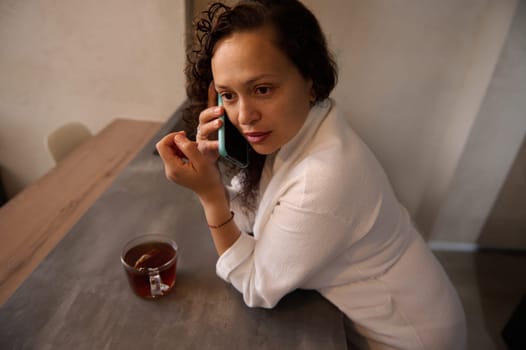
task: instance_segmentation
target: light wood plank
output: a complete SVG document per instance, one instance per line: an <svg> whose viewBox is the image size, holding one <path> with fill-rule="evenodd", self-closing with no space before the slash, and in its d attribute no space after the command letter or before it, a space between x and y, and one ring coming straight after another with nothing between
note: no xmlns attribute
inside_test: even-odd
<svg viewBox="0 0 526 350"><path fill-rule="evenodd" d="M111 183L128 162L132 159L160 127L162 123L157 122L122 119L116 119L99 133L73 151L44 176L28 187L0 208L0 304L3 304L64 236Z"/></svg>

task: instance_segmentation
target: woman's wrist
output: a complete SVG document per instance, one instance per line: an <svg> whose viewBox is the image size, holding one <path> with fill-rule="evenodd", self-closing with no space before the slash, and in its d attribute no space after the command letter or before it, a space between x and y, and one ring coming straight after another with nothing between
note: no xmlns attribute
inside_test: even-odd
<svg viewBox="0 0 526 350"><path fill-rule="evenodd" d="M228 194L224 186L222 186L215 189L205 192L198 194L199 199L203 207L208 206L221 205L225 205L229 207L229 203Z"/></svg>
<svg viewBox="0 0 526 350"><path fill-rule="evenodd" d="M212 224L208 223L208 227L212 229L217 229L221 228L229 223L233 220L234 216L234 212L232 211L230 211L230 217L224 221L218 224Z"/></svg>
<svg viewBox="0 0 526 350"><path fill-rule="evenodd" d="M221 224L231 216L230 205L227 193L224 188L209 191L199 195L199 199L204 210L208 225L212 225L213 226Z"/></svg>
<svg viewBox="0 0 526 350"><path fill-rule="evenodd" d="M211 233L218 255L221 255L239 238L240 232L233 220L234 215L230 208L227 191L224 188L220 191L212 191L205 194L201 194L199 197L202 206L204 210L206 221Z"/></svg>

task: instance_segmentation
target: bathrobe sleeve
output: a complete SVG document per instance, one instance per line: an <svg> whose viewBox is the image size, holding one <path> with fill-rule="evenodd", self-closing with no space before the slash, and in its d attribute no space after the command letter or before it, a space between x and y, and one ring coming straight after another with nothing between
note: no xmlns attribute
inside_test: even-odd
<svg viewBox="0 0 526 350"><path fill-rule="evenodd" d="M295 289L305 287L313 276L346 248L346 225L337 219L326 214L320 214L306 211L282 200L279 205L275 207L270 219L259 239L243 233L231 248L224 252L217 262L217 272L220 277L233 284L235 288L241 292L247 305L271 308L275 306L282 297Z"/></svg>
<svg viewBox="0 0 526 350"><path fill-rule="evenodd" d="M378 208L382 201L380 192L369 180L369 174L355 172L350 182L348 172L340 172L329 164L334 164L328 154L323 154L317 159L313 157L303 162L285 175L285 179L279 189L275 189L276 204L271 208L265 208L271 212L266 222L258 227L260 231L255 231L253 236L242 233L237 241L219 257L216 267L217 274L241 292L247 305L271 308L284 296L295 289L320 289L331 285L340 266L335 266L334 261L355 242L367 232L374 223Z"/></svg>

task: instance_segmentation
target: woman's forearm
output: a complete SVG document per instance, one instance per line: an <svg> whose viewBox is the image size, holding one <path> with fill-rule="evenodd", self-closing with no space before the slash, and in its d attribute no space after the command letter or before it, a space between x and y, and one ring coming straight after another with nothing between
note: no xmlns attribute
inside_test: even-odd
<svg viewBox="0 0 526 350"><path fill-rule="evenodd" d="M220 255L233 245L239 237L240 231L233 219L230 209L230 205L227 193L223 188L222 190L199 197L200 200L205 213L206 220L208 224L217 253Z"/></svg>

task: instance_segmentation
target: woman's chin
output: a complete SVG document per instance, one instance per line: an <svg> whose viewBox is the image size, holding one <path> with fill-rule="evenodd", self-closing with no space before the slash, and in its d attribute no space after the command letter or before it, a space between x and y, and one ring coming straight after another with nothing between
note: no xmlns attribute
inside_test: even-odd
<svg viewBox="0 0 526 350"><path fill-rule="evenodd" d="M280 148L273 147L269 147L269 145L255 144L251 144L251 146L255 152L261 155L269 155L274 153Z"/></svg>

